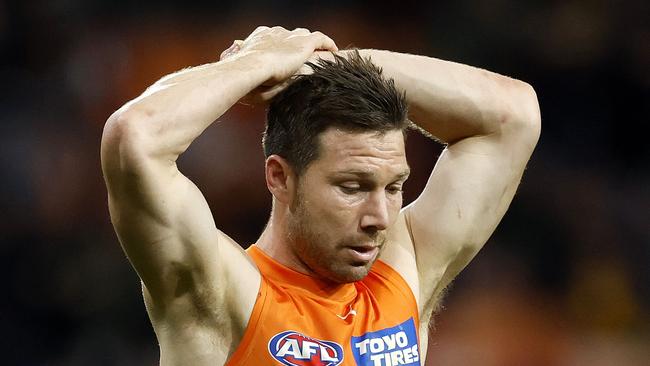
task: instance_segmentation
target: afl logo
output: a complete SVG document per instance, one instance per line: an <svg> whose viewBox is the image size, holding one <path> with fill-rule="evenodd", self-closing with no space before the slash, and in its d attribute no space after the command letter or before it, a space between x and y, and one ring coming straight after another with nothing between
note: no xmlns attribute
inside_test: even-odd
<svg viewBox="0 0 650 366"><path fill-rule="evenodd" d="M275 335L269 342L268 347L270 353L276 360L285 365L290 366L305 366L309 365L326 366L335 366L340 364L343 359L343 351L341 346L334 342L328 341L324 341L308 337L295 331L285 331Z"/></svg>

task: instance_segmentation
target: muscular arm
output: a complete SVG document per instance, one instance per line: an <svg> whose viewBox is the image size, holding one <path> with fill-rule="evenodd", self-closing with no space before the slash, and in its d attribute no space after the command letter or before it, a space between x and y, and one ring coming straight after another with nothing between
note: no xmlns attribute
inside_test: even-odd
<svg viewBox="0 0 650 366"><path fill-rule="evenodd" d="M264 80L263 70L254 68L254 54L238 59L185 70L154 84L136 99L128 103L110 117L105 126L102 141L102 165L108 189L110 214L118 236L130 260L140 276L149 294L156 304L165 304L213 276L212 270L220 269L204 265L212 261L219 264L222 249L229 240L216 229L206 202L194 184L179 172L176 163L178 157L198 135L240 98Z"/></svg>
<svg viewBox="0 0 650 366"><path fill-rule="evenodd" d="M166 322L181 317L179 330L189 329L187 321L199 319L211 328L228 332L227 326L239 326L242 333L253 303L260 279L253 265L235 243L215 227L208 205L197 187L178 170L176 160L207 127L240 99L264 83L280 82L293 74L316 49L337 50L333 41L324 35L300 29L289 32L281 28L260 27L241 43L237 53L219 62L187 69L165 77L150 87L140 96L124 105L108 119L103 132L101 151L102 166L108 190L110 214L121 244L142 280L152 322ZM196 340L208 349L214 348L213 341ZM235 294L242 289L248 291L239 297ZM237 286L227 286L235 277ZM156 330L174 331L166 326ZM184 335L176 332L181 339Z"/></svg>
<svg viewBox="0 0 650 366"><path fill-rule="evenodd" d="M425 188L417 200L403 210L396 229L397 242L406 244L401 248L393 248L393 261L410 281L420 299L422 314L429 314L435 305L440 292L472 259L492 234L510 204L540 133L540 115L535 93L528 84L484 70L460 64L422 56L400 54L384 51L366 50L362 55L371 57L373 62L382 67L386 76L394 78L397 86L406 92L411 118L417 125L447 145L438 160ZM408 267L408 258L414 258L417 264L417 273Z"/></svg>

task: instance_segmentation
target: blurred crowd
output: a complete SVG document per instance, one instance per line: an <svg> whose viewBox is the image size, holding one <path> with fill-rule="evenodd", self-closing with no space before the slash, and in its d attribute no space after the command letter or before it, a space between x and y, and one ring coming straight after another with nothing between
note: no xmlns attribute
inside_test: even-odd
<svg viewBox="0 0 650 366"><path fill-rule="evenodd" d="M142 302L139 280L122 252L109 219L98 151L104 122L112 112L163 75L189 66L215 61L221 51L259 25L282 25L287 28L306 27L329 34L341 47L378 48L427 55L474 65L527 81L536 88L542 111L542 136L511 209L486 246L451 287L433 327L427 365L572 365L647 365L650 358L650 149L643 130L648 121L650 74L650 3L642 0L615 1L579 0L552 1L480 0L417 2L348 1L310 2L272 1L78 1L0 1L0 69L4 81L0 94L0 231L1 275L7 285L0 299L0 347L4 365L156 365L159 351ZM211 207L218 227L241 243L254 243L270 213L270 195L265 189L260 141L265 110L240 105L233 108L202 135L180 159L179 168L201 188ZM409 137L407 151L413 174L406 187L405 204L414 199L422 188L442 146L414 133Z"/></svg>

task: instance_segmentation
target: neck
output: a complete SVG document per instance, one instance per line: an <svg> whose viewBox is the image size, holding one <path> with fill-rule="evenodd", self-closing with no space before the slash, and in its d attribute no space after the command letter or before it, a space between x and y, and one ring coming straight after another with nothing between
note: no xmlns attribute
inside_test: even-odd
<svg viewBox="0 0 650 366"><path fill-rule="evenodd" d="M277 221L272 213L271 217L268 222L262 233L255 244L258 247L264 251L268 255L274 259L283 262L279 259L284 256L284 251L282 247L285 243L286 239L286 235L283 235L285 231Z"/></svg>
<svg viewBox="0 0 650 366"><path fill-rule="evenodd" d="M274 203L270 219L255 245L262 250L269 256L280 263L302 273L310 275L312 274L298 259L291 249L290 237L287 224L288 208L284 205Z"/></svg>

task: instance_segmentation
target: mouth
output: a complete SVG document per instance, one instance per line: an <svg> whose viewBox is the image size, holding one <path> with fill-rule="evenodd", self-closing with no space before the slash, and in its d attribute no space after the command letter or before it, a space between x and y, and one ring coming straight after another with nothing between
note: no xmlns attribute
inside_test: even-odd
<svg viewBox="0 0 650 366"><path fill-rule="evenodd" d="M360 246L350 246L346 248L346 249L355 263L363 264L367 264L369 262L373 261L377 256L379 252L379 246L375 245L362 245Z"/></svg>

